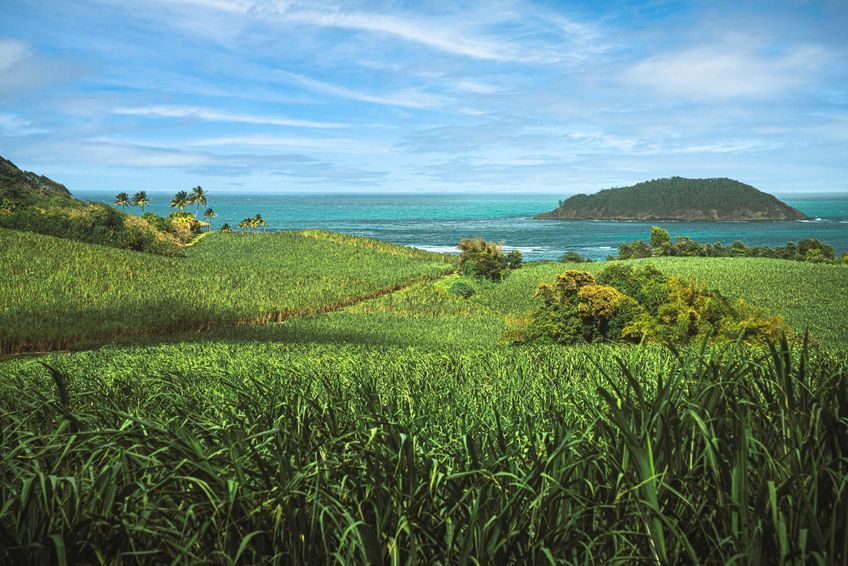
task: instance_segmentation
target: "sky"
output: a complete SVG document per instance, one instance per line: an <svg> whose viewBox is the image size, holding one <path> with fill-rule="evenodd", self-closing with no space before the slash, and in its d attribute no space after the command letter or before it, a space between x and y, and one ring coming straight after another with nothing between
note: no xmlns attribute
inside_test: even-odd
<svg viewBox="0 0 848 566"><path fill-rule="evenodd" d="M348 192L559 193L590 192L659 177L731 177L774 193L848 191L848 1L741 2L528 2L347 2L252 0L4 0L0 22L0 154L23 168L47 175L74 190L180 190L197 185L228 192Z"/></svg>

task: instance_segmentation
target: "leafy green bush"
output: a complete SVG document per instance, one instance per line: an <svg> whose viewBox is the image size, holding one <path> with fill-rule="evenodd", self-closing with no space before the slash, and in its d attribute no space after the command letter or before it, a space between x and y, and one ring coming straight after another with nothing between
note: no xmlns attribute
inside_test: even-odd
<svg viewBox="0 0 848 566"><path fill-rule="evenodd" d="M477 238L469 238L461 241L458 247L461 251L459 262L459 272L463 275L489 279L493 281L501 281L509 269L520 267L522 260L522 256L518 250L513 250L508 255L503 254L501 244L490 242Z"/></svg>
<svg viewBox="0 0 848 566"><path fill-rule="evenodd" d="M567 251L560 256L559 261L565 263L585 263L592 262L593 260L580 254L580 253L573 251Z"/></svg>
<svg viewBox="0 0 848 566"><path fill-rule="evenodd" d="M475 289L465 281L458 279L460 280L453 281L447 289L447 293L454 296L458 296L464 298L469 298L475 294Z"/></svg>
<svg viewBox="0 0 848 566"><path fill-rule="evenodd" d="M787 332L788 328L780 317L770 317L741 301L733 302L717 291L707 289L691 280L667 276L651 265L636 269L629 265L613 265L601 272L597 279L588 272L570 270L558 275L554 284L541 284L535 293L542 303L529 317L516 320L508 336L513 342L541 341L568 344L601 340L620 340L637 342L645 340L687 344L696 339L721 340L748 340L773 339Z"/></svg>
<svg viewBox="0 0 848 566"><path fill-rule="evenodd" d="M669 232L655 225L652 229L648 244L641 240L619 245L619 257L610 259L637 259L651 257L760 257L820 263L834 263L836 259L833 247L814 238L802 239L797 245L793 242L788 242L786 246L771 248L764 246L749 247L739 240L734 241L730 247L726 247L720 242L705 244L684 236L679 236L672 242Z"/></svg>
<svg viewBox="0 0 848 566"><path fill-rule="evenodd" d="M520 268L523 262L523 256L519 250L511 250L506 256L506 263L508 269L516 269Z"/></svg>

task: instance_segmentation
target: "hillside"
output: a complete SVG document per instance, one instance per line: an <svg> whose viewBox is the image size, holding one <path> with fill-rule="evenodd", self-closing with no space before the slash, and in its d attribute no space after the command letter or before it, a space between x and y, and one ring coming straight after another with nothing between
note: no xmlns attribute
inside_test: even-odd
<svg viewBox="0 0 848 566"><path fill-rule="evenodd" d="M729 178L695 179L674 177L648 181L627 187L607 189L591 195L579 194L562 201L556 210L538 215L536 219L547 220L570 219L659 221L664 220L699 221L781 221L807 219L806 215L782 202L778 199L751 186Z"/></svg>
<svg viewBox="0 0 848 566"><path fill-rule="evenodd" d="M10 161L0 156L0 204L4 201L11 201L30 204L41 202L50 197L72 198L70 191L63 185L41 175L20 169Z"/></svg>
<svg viewBox="0 0 848 566"><path fill-rule="evenodd" d="M184 258L162 257L0 228L0 354L71 347L119 338L213 329L218 327L281 320L290 316L321 312L349 304L422 278L438 276L455 268L449 257L354 237L333 238L322 232L300 233L281 232L264 235L213 233L187 249Z"/></svg>
<svg viewBox="0 0 848 566"><path fill-rule="evenodd" d="M148 214L143 218L125 213L103 203L84 202L73 197L67 187L42 175L22 170L10 161L0 156L0 227L54 236L67 239L170 256L181 255L183 245L193 236L188 230L175 225L172 221Z"/></svg>

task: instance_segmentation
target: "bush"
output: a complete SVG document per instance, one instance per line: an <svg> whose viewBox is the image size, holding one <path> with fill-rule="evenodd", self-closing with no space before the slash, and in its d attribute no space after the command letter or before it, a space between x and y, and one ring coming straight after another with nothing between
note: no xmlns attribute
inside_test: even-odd
<svg viewBox="0 0 848 566"><path fill-rule="evenodd" d="M448 294L465 298L469 298L475 294L475 289L468 283L460 279L457 279L448 286L446 290Z"/></svg>
<svg viewBox="0 0 848 566"><path fill-rule="evenodd" d="M515 342L537 341L569 344L602 340L654 341L686 344L698 339L717 340L774 340L789 330L780 317L771 317L741 301L734 303L716 291L707 289L691 280L665 276L653 266L636 269L629 265L617 264L607 268L596 278L588 272L570 270L558 275L554 283L540 285L535 294L543 303L527 318L518 322L509 337Z"/></svg>
<svg viewBox="0 0 848 566"><path fill-rule="evenodd" d="M591 259L584 256L577 252L573 251L567 251L560 256L559 261L565 263L583 263L592 262Z"/></svg>
<svg viewBox="0 0 848 566"><path fill-rule="evenodd" d="M711 244L702 244L688 237L680 236L672 242L669 233L664 229L654 226L651 230L650 240L647 244L641 240L619 245L619 257L607 259L632 259L661 256L710 257L760 257L820 263L834 263L836 259L833 247L816 239L810 238L802 240L797 244L789 241L786 246L771 248L764 246L749 247L739 240L734 241L729 248L718 242Z"/></svg>
<svg viewBox="0 0 848 566"><path fill-rule="evenodd" d="M515 269L521 265L522 257L519 251L515 250L506 255L502 254L502 245L477 238L472 239L463 239L458 247L461 251L459 262L459 272L463 275L489 279L493 281L501 281L509 269Z"/></svg>
<svg viewBox="0 0 848 566"><path fill-rule="evenodd" d="M519 250L511 250L506 256L506 263L508 269L516 269L520 268L523 262L523 256Z"/></svg>

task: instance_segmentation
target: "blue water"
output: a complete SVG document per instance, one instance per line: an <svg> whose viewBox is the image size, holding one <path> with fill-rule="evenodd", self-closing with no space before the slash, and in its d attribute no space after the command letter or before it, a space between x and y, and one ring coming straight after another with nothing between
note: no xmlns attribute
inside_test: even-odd
<svg viewBox="0 0 848 566"><path fill-rule="evenodd" d="M507 249L517 248L530 260L558 258L566 249L597 259L613 254L620 243L648 237L650 226L658 223L674 236L683 235L705 242L719 241L729 244L738 239L749 245L775 246L809 237L817 238L833 246L839 252L848 252L848 194L783 195L781 199L817 220L788 222L665 222L655 223L599 221L538 221L531 219L535 214L554 209L558 200L569 195L543 195L345 194L305 195L218 194L211 190L208 205L218 213L212 228L220 227L225 221L235 228L241 219L260 213L267 222L269 230L293 230L315 228L377 238L400 244L438 251L455 251L456 244L464 237L479 237L504 243ZM173 211L166 206L173 194L149 193L153 212L165 215ZM111 194L80 192L74 195L82 199L112 202Z"/></svg>

